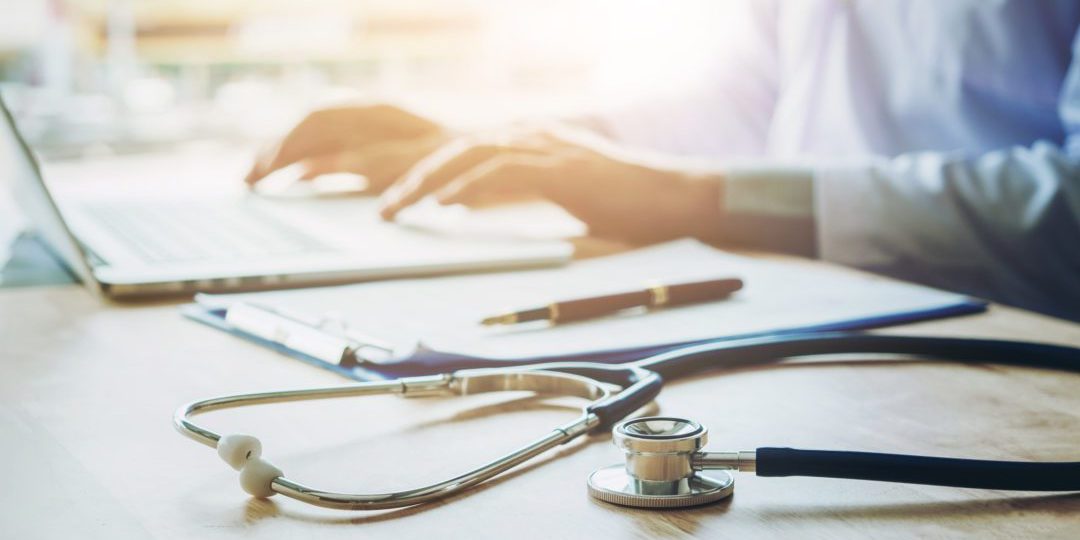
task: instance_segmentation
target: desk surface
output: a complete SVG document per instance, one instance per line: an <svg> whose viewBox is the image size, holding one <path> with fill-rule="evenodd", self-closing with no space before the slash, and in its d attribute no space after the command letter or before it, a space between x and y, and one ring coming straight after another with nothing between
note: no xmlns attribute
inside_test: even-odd
<svg viewBox="0 0 1080 540"><path fill-rule="evenodd" d="M1021 494L852 481L740 476L732 500L696 510L653 512L618 508L590 500L584 491L587 472L619 459L607 436L576 442L488 485L443 502L405 510L367 513L323 510L280 497L256 501L240 491L236 475L210 450L175 433L170 418L177 405L194 398L262 389L342 383L336 376L180 318L174 304L104 305L75 286L0 290L0 477L0 522L4 537L161 538L303 537L350 538L369 534L410 538L423 534L494 537L626 537L791 535L803 538L945 536L1080 537L1080 496ZM664 413L690 416L710 427L713 449L746 449L768 445L932 454L981 458L1067 460L1080 458L1080 378L1026 369L882 361L858 367L847 361L749 370L671 384L657 402ZM496 455L575 415L575 403L498 396L483 400L426 402L388 397L266 407L216 413L205 421L220 432L254 432L263 439L267 456L290 475L310 484L339 490L372 491L409 487ZM985 314L893 328L889 332L1018 338L1080 345L1080 326L1007 308L995 307Z"/></svg>

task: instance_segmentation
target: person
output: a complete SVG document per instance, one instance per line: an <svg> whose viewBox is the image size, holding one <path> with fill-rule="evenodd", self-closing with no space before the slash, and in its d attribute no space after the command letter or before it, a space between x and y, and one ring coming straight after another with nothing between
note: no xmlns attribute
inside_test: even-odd
<svg viewBox="0 0 1080 540"><path fill-rule="evenodd" d="M253 184L279 167L304 162L307 178L334 171L362 172L382 195L382 216L392 220L402 209L429 195L444 204L475 204L505 195L534 194L557 202L589 226L591 233L647 242L689 235L715 242L807 255L1080 321L1080 3L1071 0L1030 2L1025 0L821 0L798 2L755 0L732 23L749 30L740 40L723 43L727 56L701 85L674 99L653 101L622 111L557 124L457 136L435 122L389 105L329 109L312 113L255 163L246 180Z"/></svg>

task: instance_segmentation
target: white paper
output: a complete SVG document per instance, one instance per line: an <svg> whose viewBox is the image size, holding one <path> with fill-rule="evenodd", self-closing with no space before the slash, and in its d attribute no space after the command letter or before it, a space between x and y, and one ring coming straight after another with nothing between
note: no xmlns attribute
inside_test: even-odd
<svg viewBox="0 0 1080 540"><path fill-rule="evenodd" d="M213 301L226 302L239 299L311 316L341 320L351 329L397 343L421 342L437 350L508 359L665 344L815 326L943 307L966 301L963 296L868 275L809 265L796 265L732 255L691 240L682 240L608 257L575 262L563 268L380 282L325 288L211 297ZM592 295L642 289L652 283L671 283L726 277L742 277L746 287L728 299L665 309L632 311L589 321L556 325L540 322L498 327L483 327L478 322L486 316Z"/></svg>

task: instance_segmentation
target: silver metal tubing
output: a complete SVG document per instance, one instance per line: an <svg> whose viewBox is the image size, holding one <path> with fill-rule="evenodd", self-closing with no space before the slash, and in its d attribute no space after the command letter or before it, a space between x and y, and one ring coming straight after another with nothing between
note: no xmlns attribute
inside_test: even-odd
<svg viewBox="0 0 1080 540"><path fill-rule="evenodd" d="M447 375L405 378L392 381L363 383L332 387L266 392L229 396L196 401L180 407L174 415L174 425L181 433L198 442L216 449L220 435L191 421L192 416L216 410L263 404L383 394L397 394L407 397L465 395L506 391L527 391L541 394L580 397L591 401L590 405L608 397L611 393L605 385L587 378L569 374L537 370L507 369L466 370ZM554 447L572 440L599 425L600 419L585 406L576 420L557 427L536 440L489 463L450 479L418 488L388 493L366 494L351 494L322 491L280 476L273 480L270 487L273 491L298 500L319 506L338 509L371 510L411 506L447 496L487 480L520 464Z"/></svg>
<svg viewBox="0 0 1080 540"><path fill-rule="evenodd" d="M576 397L592 401L596 401L606 398L611 392L597 381L580 376L563 373L538 370L532 371L525 371L518 369L477 369L457 372L451 377L448 383L454 394L462 396L494 392L525 391L540 394Z"/></svg>
<svg viewBox="0 0 1080 540"><path fill-rule="evenodd" d="M182 434L196 441L214 448L221 435L192 423L189 418L212 411L256 405L312 400L387 394L408 394L415 393L425 395L452 395L456 393L450 388L451 374L425 377L415 377L390 381L370 382L331 387L290 390L271 391L213 398L192 402L182 406L174 413L174 427Z"/></svg>
<svg viewBox="0 0 1080 540"><path fill-rule="evenodd" d="M284 495L313 505L330 508L350 510L378 510L416 505L451 495L483 482L524 462L554 447L568 442L597 425L600 420L595 414L585 414L576 420L558 428L531 443L466 473L450 479L418 488L389 493L375 494L350 494L322 491L279 477L273 481L272 490Z"/></svg>
<svg viewBox="0 0 1080 540"><path fill-rule="evenodd" d="M752 472L756 471L756 452L752 451L730 451L726 452L699 452L694 454L691 459L691 464L694 470L709 470L724 469L737 470L745 472Z"/></svg>

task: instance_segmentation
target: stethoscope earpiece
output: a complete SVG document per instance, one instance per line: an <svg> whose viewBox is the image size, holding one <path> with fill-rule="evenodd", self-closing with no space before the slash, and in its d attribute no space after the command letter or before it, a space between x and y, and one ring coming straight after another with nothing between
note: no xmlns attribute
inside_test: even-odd
<svg viewBox="0 0 1080 540"><path fill-rule="evenodd" d="M217 442L217 451L220 457L234 469L240 472L240 483L243 490L253 496L263 498L269 497L275 494L272 485L274 480L283 476L283 472L278 468L268 461L262 458L262 445L260 440L253 436L242 434L229 434L221 437Z"/></svg>

